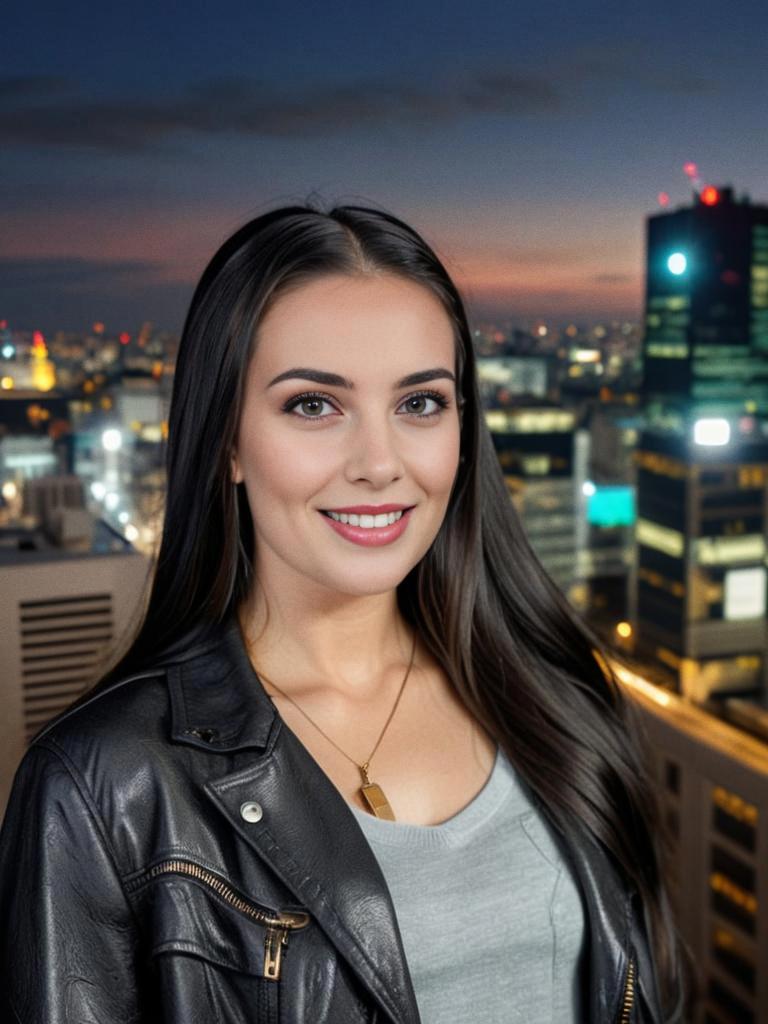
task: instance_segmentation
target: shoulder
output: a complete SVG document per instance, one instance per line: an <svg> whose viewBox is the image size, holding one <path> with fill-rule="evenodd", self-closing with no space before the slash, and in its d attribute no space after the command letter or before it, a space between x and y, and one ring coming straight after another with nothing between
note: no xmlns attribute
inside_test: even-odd
<svg viewBox="0 0 768 1024"><path fill-rule="evenodd" d="M91 740L118 740L144 730L147 726L160 720L168 705L167 672L165 667L156 667L119 678L90 695L86 694L77 705L65 710L58 715L33 738L32 744L54 744L73 752Z"/></svg>
<svg viewBox="0 0 768 1024"><path fill-rule="evenodd" d="M95 792L103 781L138 771L140 760L146 760L150 747L159 748L167 744L169 712L169 699L165 669L157 668L121 678L57 716L34 737L19 766L21 772L29 762L48 763L54 771L57 763L91 792Z"/></svg>

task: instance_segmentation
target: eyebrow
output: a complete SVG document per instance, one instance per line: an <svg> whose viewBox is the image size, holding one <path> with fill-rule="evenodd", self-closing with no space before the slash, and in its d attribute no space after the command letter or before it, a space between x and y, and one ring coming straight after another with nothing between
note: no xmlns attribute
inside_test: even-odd
<svg viewBox="0 0 768 1024"><path fill-rule="evenodd" d="M342 376L334 373L308 368L293 368L278 375L269 382L268 387L289 379L300 379L312 381L321 384L354 390L355 386L353 382ZM402 378L394 384L393 389L399 389L428 382L437 379L447 379L455 383L455 377L448 369L438 367L412 373Z"/></svg>

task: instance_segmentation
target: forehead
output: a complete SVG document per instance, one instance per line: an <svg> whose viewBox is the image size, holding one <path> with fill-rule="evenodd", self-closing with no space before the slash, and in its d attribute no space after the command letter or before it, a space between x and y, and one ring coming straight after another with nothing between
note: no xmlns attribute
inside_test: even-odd
<svg viewBox="0 0 768 1024"><path fill-rule="evenodd" d="M418 369L426 365L442 365L453 369L455 350L453 324L439 299L425 286L388 274L359 276L329 275L301 285L279 296L258 327L252 370L259 375L274 374L296 364L343 372L354 377L355 369L366 376L389 367Z"/></svg>

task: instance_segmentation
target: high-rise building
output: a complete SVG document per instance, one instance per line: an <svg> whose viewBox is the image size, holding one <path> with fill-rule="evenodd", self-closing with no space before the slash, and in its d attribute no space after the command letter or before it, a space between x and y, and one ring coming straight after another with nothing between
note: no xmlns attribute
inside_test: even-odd
<svg viewBox="0 0 768 1024"><path fill-rule="evenodd" d="M727 438L714 434L728 425L727 419L699 419L692 436L649 429L642 431L636 452L638 509L636 530L635 651L672 687L699 701L728 693L765 694L768 683L766 597L768 582L766 537L768 533L768 439L746 435Z"/></svg>
<svg viewBox="0 0 768 1024"><path fill-rule="evenodd" d="M696 415L768 414L768 206L735 199L732 188L709 186L696 195L692 205L647 218L647 275L645 335L643 344L644 390L649 416L685 413L694 406Z"/></svg>
<svg viewBox="0 0 768 1024"><path fill-rule="evenodd" d="M731 188L706 187L690 206L649 217L647 227L646 327L643 345L645 426L635 452L638 519L633 641L634 649L673 687L698 700L739 691L759 699L767 693L768 675L765 652L767 632L768 440L768 206L735 199Z"/></svg>

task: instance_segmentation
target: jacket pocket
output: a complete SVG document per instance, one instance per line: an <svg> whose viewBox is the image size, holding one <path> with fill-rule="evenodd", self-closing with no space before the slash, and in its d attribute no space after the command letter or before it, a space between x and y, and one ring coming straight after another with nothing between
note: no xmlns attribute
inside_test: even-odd
<svg viewBox="0 0 768 1024"><path fill-rule="evenodd" d="M140 890L148 932L150 970L155 986L154 996L162 1005L162 1022L214 1021L235 1024L282 1024L281 995L293 940L310 923L310 916L302 909L285 910L261 905L238 893L226 879L188 860L174 859L157 864L129 883L128 890Z"/></svg>

